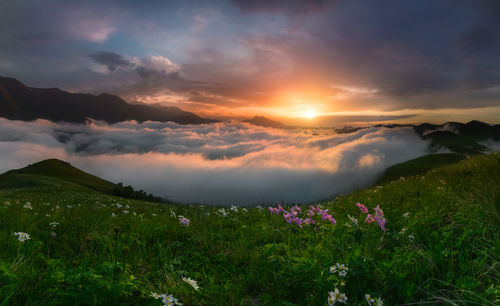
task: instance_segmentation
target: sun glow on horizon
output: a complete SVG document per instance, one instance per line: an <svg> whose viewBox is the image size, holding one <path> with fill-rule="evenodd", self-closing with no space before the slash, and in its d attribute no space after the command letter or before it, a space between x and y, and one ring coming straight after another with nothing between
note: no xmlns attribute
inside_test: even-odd
<svg viewBox="0 0 500 306"><path fill-rule="evenodd" d="M316 113L312 110L308 110L310 111L305 112L304 116L308 119L310 119L310 120L316 117Z"/></svg>

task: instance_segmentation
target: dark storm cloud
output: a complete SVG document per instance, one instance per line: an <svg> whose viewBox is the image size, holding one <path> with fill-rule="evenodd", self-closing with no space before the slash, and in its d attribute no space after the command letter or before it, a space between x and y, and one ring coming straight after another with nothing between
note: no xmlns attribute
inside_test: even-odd
<svg viewBox="0 0 500 306"><path fill-rule="evenodd" d="M107 67L109 71L114 71L118 68L128 68L134 65L127 60L121 55L113 52L98 51L88 55L89 57L97 63L103 65Z"/></svg>
<svg viewBox="0 0 500 306"><path fill-rule="evenodd" d="M235 204L256 205L262 202L289 201L298 202L320 200L370 184L387 167L428 153L428 143L424 141L410 128L397 129L371 128L348 134L336 134L327 129L283 130L260 127L234 122L185 126L172 123L146 122L142 124L127 122L110 125L98 121L88 126L68 124L57 124L42 120L31 122L10 121L0 118L0 172L19 167L48 158L57 158L65 160L82 169L115 182L122 182L175 201L204 203L224 205Z"/></svg>

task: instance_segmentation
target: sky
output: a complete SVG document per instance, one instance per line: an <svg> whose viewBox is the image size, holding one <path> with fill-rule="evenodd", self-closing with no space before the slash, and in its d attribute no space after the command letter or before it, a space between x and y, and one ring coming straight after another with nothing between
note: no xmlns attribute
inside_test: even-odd
<svg viewBox="0 0 500 306"><path fill-rule="evenodd" d="M243 118L260 115L276 118L288 124L311 125L329 125L342 116L355 123L374 122L434 122L479 120L500 124L500 1L486 1L444 0L424 1L260 0L181 1L173 0L142 1L122 0L79 1L3 0L0 5L0 75L14 77L31 87L56 87L73 92L106 93L117 94L129 102L157 103L176 106L208 118Z"/></svg>

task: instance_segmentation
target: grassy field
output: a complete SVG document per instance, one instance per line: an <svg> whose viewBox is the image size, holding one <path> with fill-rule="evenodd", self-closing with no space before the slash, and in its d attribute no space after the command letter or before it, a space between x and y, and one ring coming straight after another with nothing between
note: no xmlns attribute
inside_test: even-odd
<svg viewBox="0 0 500 306"><path fill-rule="evenodd" d="M266 208L230 208L157 204L118 198L54 177L17 173L0 183L0 305L123 304L162 305L162 300L151 297L151 293L170 294L186 305L326 305L330 290L346 294L348 304L367 304L365 296L380 297L386 305L407 304L500 305L500 154L465 159L460 163L342 196L320 204L337 223L322 219L315 207L314 224L286 223L283 212L273 213ZM372 215L377 204L383 210L386 223L384 232L377 222L365 223L366 215L356 205L357 201L364 204ZM14 232L27 232L31 239L21 242ZM302 212L296 215L306 220L309 206L301 206ZM344 264L349 270L334 268L335 273L329 273L336 263ZM180 215L191 220L188 226L179 222ZM187 282L187 277L198 282L198 290ZM292 207L285 207L288 214Z"/></svg>

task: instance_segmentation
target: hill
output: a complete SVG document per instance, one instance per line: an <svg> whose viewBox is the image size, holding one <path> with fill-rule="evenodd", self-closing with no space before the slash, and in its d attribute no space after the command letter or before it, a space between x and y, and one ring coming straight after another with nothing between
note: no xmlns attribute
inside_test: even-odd
<svg viewBox="0 0 500 306"><path fill-rule="evenodd" d="M28 186L44 186L34 176L41 176L54 178L62 181L66 181L92 189L96 191L125 198L138 199L159 202L165 202L166 200L146 193L142 190L136 191L130 186L124 186L120 183L116 184L85 172L71 165L70 163L55 159L48 159L28 166L23 168L8 171L0 176L0 189L5 188L20 188Z"/></svg>
<svg viewBox="0 0 500 306"><path fill-rule="evenodd" d="M149 120L163 122L170 121L182 124L200 124L218 122L218 120L202 118L193 113L184 111L176 107L169 107L157 105L137 104L129 104L116 95L104 94L97 95L78 93L71 93L55 88L35 88L29 87L15 79L11 78L0 77L0 116L12 120L20 120L29 121L37 119L45 119L57 122L62 121L66 122L85 123L88 118L114 123L129 120L135 120L141 122Z"/></svg>
<svg viewBox="0 0 500 306"><path fill-rule="evenodd" d="M151 292L171 295L187 305L325 305L331 290L346 294L349 304L357 305L366 304L365 294L382 298L385 305L417 304L494 305L500 303L500 153L473 157L429 172L338 197L315 206L315 224L287 222L287 213L294 210L300 218L309 216L310 207L305 205L299 208L284 207L286 214L276 208L277 214L258 207L246 209L196 206L162 205L113 197L76 184L46 176L30 175L40 184L14 189L0 189L0 239L2 246L0 261L0 303L8 305L117 304L160 305ZM371 214L379 206L383 213L385 231L375 222L365 222L367 215L356 206L357 202L363 203ZM335 218L335 224L323 218Z"/></svg>
<svg viewBox="0 0 500 306"><path fill-rule="evenodd" d="M405 162L395 165L390 167L385 170L383 175L377 180L376 184L386 183L391 181L396 180L402 177L406 177L414 175L423 174L431 170L447 165L454 164L459 162L465 158L465 156L459 154L447 153L441 154L431 154L424 156Z"/></svg>
<svg viewBox="0 0 500 306"><path fill-rule="evenodd" d="M267 127L282 129L286 129L290 128L290 127L278 121L272 120L263 116L256 116L250 119L242 120L242 122L250 123L254 125L260 126Z"/></svg>

